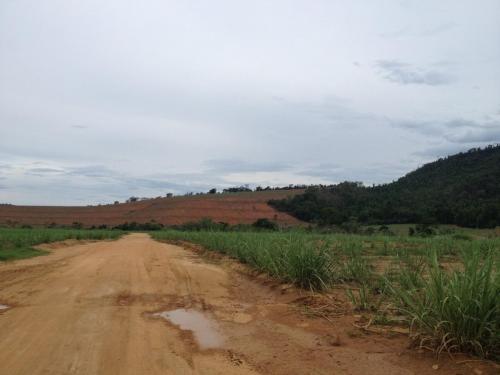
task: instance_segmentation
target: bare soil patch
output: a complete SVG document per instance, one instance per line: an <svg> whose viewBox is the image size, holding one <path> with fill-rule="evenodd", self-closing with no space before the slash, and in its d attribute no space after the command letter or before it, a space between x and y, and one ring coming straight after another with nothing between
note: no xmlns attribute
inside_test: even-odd
<svg viewBox="0 0 500 375"><path fill-rule="evenodd" d="M111 226L129 222L146 223L152 221L166 225L172 225L195 221L208 217L217 222L225 222L231 224L250 224L260 218L267 218L283 224L296 225L301 221L285 213L276 210L266 203L271 199L279 199L302 192L301 190L279 190L259 192L219 194L210 194L195 196L182 196L170 198L159 198L129 203L81 207L33 206L0 205L0 224L6 224L49 225L53 223L60 225L70 225L76 221L88 227L93 225L97 226L103 224Z"/></svg>

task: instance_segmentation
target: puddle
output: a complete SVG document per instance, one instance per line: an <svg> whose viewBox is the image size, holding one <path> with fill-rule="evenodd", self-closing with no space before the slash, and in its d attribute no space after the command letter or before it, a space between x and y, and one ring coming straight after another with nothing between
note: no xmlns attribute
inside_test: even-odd
<svg viewBox="0 0 500 375"><path fill-rule="evenodd" d="M0 304L0 311L5 310L10 308L10 306L6 305Z"/></svg>
<svg viewBox="0 0 500 375"><path fill-rule="evenodd" d="M219 331L217 323L199 311L191 309L178 309L174 310L154 314L167 320L173 324L178 326L180 329L192 331L195 339L201 349L205 349L216 348L222 346L224 340Z"/></svg>

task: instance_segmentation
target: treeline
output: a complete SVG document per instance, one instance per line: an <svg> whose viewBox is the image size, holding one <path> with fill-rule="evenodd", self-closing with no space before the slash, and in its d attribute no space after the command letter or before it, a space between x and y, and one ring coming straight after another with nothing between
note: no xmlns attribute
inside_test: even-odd
<svg viewBox="0 0 500 375"><path fill-rule="evenodd" d="M231 193L252 192L271 191L286 190L304 190L315 185L295 184L290 184L285 186L265 186L267 187L258 186L253 189L248 185L244 185L231 187L222 189L222 191L218 191L217 188L213 188L205 192L187 192L179 196L197 196L211 194L222 194ZM165 196L149 197L140 197L132 196L127 199L124 203L131 203L151 200L155 199L168 198L173 198L174 194L170 192L165 194ZM112 203L115 205L120 204L119 200ZM11 205L7 203L1 204L0 205ZM99 203L98 206L102 206Z"/></svg>
<svg viewBox="0 0 500 375"><path fill-rule="evenodd" d="M51 223L41 227L52 229L80 229L97 230L95 229L106 230L135 231L156 231L166 229L174 229L184 231L238 231L261 230L268 230L275 231L281 229L277 222L264 218L260 218L251 224L239 224L231 225L225 222L218 222L214 221L210 218L203 218L199 220L176 225L165 225L155 221L143 222L126 222L115 225L108 225L104 224L85 227L81 222L74 222L70 225ZM23 225L12 224L7 226L7 228L12 228L33 229L33 226L24 224Z"/></svg>
<svg viewBox="0 0 500 375"><path fill-rule="evenodd" d="M275 231L280 229L279 225L274 221L264 218L260 218L251 224L239 224L231 225L225 222L216 222L209 218L203 218L197 221L189 222L183 224L170 226L168 228L183 231L245 231L262 230Z"/></svg>
<svg viewBox="0 0 500 375"><path fill-rule="evenodd" d="M308 187L303 194L280 200L273 200L268 203L278 209L289 213L302 220L323 225L339 225L354 221L366 224L418 223L429 224L453 224L468 227L490 228L500 225L500 144L482 149L477 148L429 163L390 184L368 187L358 182L344 182L336 185Z"/></svg>
<svg viewBox="0 0 500 375"><path fill-rule="evenodd" d="M283 186L273 186L275 187L268 186L264 187L258 186L253 189L248 185L244 185L226 188L222 189L222 193L230 193L253 192L267 191L286 190L304 190L309 187L314 185L294 184ZM217 188L212 188L206 194L214 194L218 193ZM202 195L206 193L187 193L184 195Z"/></svg>

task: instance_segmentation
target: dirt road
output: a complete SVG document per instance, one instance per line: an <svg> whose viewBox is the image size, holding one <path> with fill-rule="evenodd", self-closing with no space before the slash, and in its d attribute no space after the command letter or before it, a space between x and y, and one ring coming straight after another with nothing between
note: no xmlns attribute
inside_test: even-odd
<svg viewBox="0 0 500 375"><path fill-rule="evenodd" d="M354 332L349 316L330 321L308 317L294 301L302 297L292 288L287 291L267 286L237 271L228 261L212 262L190 250L154 241L144 234L131 234L115 242L105 241L54 249L50 255L0 265L0 303L11 307L0 311L0 374L135 374L408 374L437 373L431 367L436 362L431 356L406 349L407 339L401 335L391 338ZM469 373L449 362L440 363L440 374Z"/></svg>

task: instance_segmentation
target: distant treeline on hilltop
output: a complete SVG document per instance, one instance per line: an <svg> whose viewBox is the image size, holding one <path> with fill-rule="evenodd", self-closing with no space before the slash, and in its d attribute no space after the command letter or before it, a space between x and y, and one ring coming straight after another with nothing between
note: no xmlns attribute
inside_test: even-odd
<svg viewBox="0 0 500 375"><path fill-rule="evenodd" d="M225 188L220 192L215 188L210 189L208 192L188 192L181 195L182 196L194 196L210 194L225 193L257 192L267 191L290 190L304 190L315 185L293 184L285 186L274 186L276 187L266 186L267 187L258 186L254 189L250 188L249 185L245 185L233 187ZM132 196L126 200L126 203L136 202L141 201L153 199L158 199L163 197L160 196L154 198L142 197L138 197ZM164 197L171 198L175 195L172 193L167 193ZM119 202L115 200L114 204L119 204Z"/></svg>
<svg viewBox="0 0 500 375"><path fill-rule="evenodd" d="M279 210L289 213L302 220L323 225L339 225L351 221L369 224L411 223L439 224L453 224L469 227L494 227L500 225L500 145L493 145L482 149L476 148L429 163L391 183L383 185L368 187L356 182L344 182L336 185L308 187L304 193L280 200L271 200L269 204Z"/></svg>

